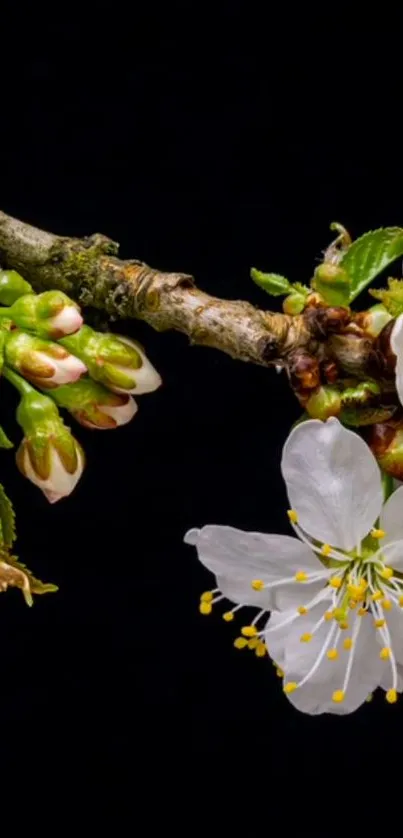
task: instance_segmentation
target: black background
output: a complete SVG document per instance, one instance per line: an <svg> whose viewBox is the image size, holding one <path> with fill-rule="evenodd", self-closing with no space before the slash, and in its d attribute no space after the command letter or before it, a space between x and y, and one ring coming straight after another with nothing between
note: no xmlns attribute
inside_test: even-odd
<svg viewBox="0 0 403 838"><path fill-rule="evenodd" d="M402 80L396 19L383 29L370 17L356 28L340 13L327 23L319 14L238 3L216 5L214 10L176 3L160 7L135 3L129 9L101 6L92 14L72 5L62 14L12 8L2 31L0 208L35 225L67 236L102 232L121 243L121 256L141 259L158 268L193 273L200 287L217 296L246 299L269 308L269 301L248 277L252 264L306 282L331 238L329 223L342 221L354 236L381 225L403 224L403 157L400 124ZM88 469L72 497L52 507L15 470L12 452L2 453L2 479L16 506L19 528L18 554L38 575L61 586L59 594L40 599L30 611L16 592L1 597L0 718L5 718L2 754L8 766L30 765L31 777L39 758L56 773L71 764L86 788L134 788L135 769L198 762L243 771L265 760L267 774L290 783L300 774L301 758L310 777L317 778L337 743L341 760L353 753L357 770L363 765L368 736L375 758L397 754L401 746L401 706L386 707L380 696L350 717L305 717L290 707L271 664L232 649L235 627L198 615L198 596L212 582L182 538L188 528L210 522L269 532L288 532L285 491L279 473L280 449L299 410L281 375L234 361L210 349L190 347L182 334L157 334L140 322L113 324L113 329L140 339L165 382L157 393L139 398L140 410L132 425L104 435L75 428L88 456ZM19 438L12 418L16 400L2 384L2 412L7 432Z"/></svg>

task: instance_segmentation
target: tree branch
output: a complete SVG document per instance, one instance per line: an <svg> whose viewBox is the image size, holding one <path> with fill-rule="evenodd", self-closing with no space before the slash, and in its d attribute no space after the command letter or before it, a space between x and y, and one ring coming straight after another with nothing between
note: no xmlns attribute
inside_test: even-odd
<svg viewBox="0 0 403 838"><path fill-rule="evenodd" d="M313 382L309 358L324 358L327 354L351 374L364 378L372 343L365 336L351 335L346 328L351 319L343 309L312 306L300 315L292 316L259 310L248 302L222 300L208 295L197 289L193 277L185 274L160 272L137 260L119 260L118 245L107 237L97 234L81 239L63 237L39 230L0 211L0 260L4 267L16 268L38 290L61 289L81 304L105 311L113 319L139 318L158 331L174 329L186 334L192 343L213 347L237 359L267 366L284 365L306 385L308 379Z"/></svg>

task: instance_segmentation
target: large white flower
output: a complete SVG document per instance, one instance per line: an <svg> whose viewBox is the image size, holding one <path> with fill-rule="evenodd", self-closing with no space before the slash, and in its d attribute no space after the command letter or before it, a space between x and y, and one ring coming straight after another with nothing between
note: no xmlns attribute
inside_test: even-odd
<svg viewBox="0 0 403 838"><path fill-rule="evenodd" d="M325 423L312 419L299 425L292 431L284 446L281 465L290 503L289 518L298 538L240 531L231 527L210 525L188 531L184 541L197 547L199 559L217 578L217 588L202 595L200 611L209 614L214 603L226 599L238 604L221 615L230 622L242 606L255 606L260 610L250 625L244 626L234 645L240 648L247 645L259 655L269 653L284 677L284 692L298 709L307 713L348 713L357 709L379 685L385 690L388 702L394 703L403 686L398 666L403 665L403 486L384 503L380 470L369 448L359 436L343 427L337 419L331 418ZM265 621L266 611L272 612L269 621Z"/></svg>

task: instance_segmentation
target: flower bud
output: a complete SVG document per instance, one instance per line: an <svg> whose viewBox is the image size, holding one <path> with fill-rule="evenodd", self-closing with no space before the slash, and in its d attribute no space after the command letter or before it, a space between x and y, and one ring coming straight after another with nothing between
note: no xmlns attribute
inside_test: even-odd
<svg viewBox="0 0 403 838"><path fill-rule="evenodd" d="M83 362L71 354L62 346L15 329L7 334L5 345L5 360L7 364L17 370L27 379L42 388L50 388L76 381L87 371Z"/></svg>
<svg viewBox="0 0 403 838"><path fill-rule="evenodd" d="M290 294L284 299L283 304L283 310L285 314L294 315L301 313L304 309L306 304L306 297L299 293L295 292L295 293Z"/></svg>
<svg viewBox="0 0 403 838"><path fill-rule="evenodd" d="M137 405L130 394L119 394L111 392L101 385L90 378L86 378L52 390L52 397L59 406L67 409L74 418L83 426L93 429L112 429L130 422L137 411Z"/></svg>
<svg viewBox="0 0 403 838"><path fill-rule="evenodd" d="M17 272L13 270L2 270L0 273L0 305L10 306L21 296L33 293L31 285Z"/></svg>
<svg viewBox="0 0 403 838"><path fill-rule="evenodd" d="M80 328L83 322L79 307L68 297L63 292L55 291L50 291L37 295L31 294L22 296L13 303L8 312L10 318L16 325L25 330L33 332L42 337L56 339L74 333Z"/></svg>
<svg viewBox="0 0 403 838"><path fill-rule="evenodd" d="M403 420L392 420L376 424L371 426L368 433L368 443L382 470L391 476L401 481L403 480Z"/></svg>
<svg viewBox="0 0 403 838"><path fill-rule="evenodd" d="M114 392L142 394L154 391L161 385L161 377L149 361L138 343L125 337L118 336L108 333L104 334L97 332L85 324L78 332L61 340L62 344L85 363L92 378L101 383Z"/></svg>
<svg viewBox="0 0 403 838"><path fill-rule="evenodd" d="M48 396L32 391L24 395L17 410L17 421L23 429L25 435L16 455L17 464L22 474L42 490L51 504L72 493L81 475L84 467L84 454L81 448L61 419L56 406Z"/></svg>
<svg viewBox="0 0 403 838"><path fill-rule="evenodd" d="M326 386L320 386L317 390L313 392L305 403L305 408L311 418L318 419L325 421L332 416L338 416L341 410L341 396L339 391L336 387Z"/></svg>
<svg viewBox="0 0 403 838"><path fill-rule="evenodd" d="M350 280L346 271L338 265L328 262L324 262L316 268L314 275L313 286L317 292L319 292L327 303L332 306L348 306L350 291Z"/></svg>

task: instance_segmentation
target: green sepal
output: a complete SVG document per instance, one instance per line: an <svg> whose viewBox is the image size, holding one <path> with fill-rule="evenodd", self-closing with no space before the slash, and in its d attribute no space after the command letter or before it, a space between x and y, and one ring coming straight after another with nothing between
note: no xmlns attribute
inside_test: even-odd
<svg viewBox="0 0 403 838"><path fill-rule="evenodd" d="M31 285L15 270L0 270L0 305L11 306L18 299L22 296L34 293Z"/></svg>
<svg viewBox="0 0 403 838"><path fill-rule="evenodd" d="M8 437L1 425L0 427L0 448L3 449L10 449L14 447L14 444Z"/></svg>

